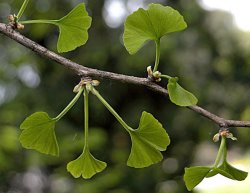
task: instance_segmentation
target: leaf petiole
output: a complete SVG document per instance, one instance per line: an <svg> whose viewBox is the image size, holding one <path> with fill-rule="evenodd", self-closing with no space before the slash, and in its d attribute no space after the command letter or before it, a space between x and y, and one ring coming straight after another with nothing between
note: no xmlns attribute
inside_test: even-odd
<svg viewBox="0 0 250 193"><path fill-rule="evenodd" d="M213 166L215 168L217 168L222 158L223 155L223 159L226 160L226 154L227 156L226 147L226 139L223 135L221 138L221 142L218 153L216 157L216 159Z"/></svg>
<svg viewBox="0 0 250 193"><path fill-rule="evenodd" d="M89 118L89 107L88 92L85 86L83 87L84 89L84 123L85 121L84 126L84 148L83 152L86 150L84 149L88 149L88 136L89 122L88 124Z"/></svg>
<svg viewBox="0 0 250 193"><path fill-rule="evenodd" d="M72 108L79 98L82 93L84 89L84 87L81 87L77 94L76 95L72 100L58 116L52 119L53 120L57 122L58 121Z"/></svg>
<svg viewBox="0 0 250 193"><path fill-rule="evenodd" d="M29 0L24 0L24 1L16 17L16 18L17 23L18 21L21 17L26 8L28 3L29 3Z"/></svg>
<svg viewBox="0 0 250 193"><path fill-rule="evenodd" d="M43 19L33 20L21 21L17 23L16 22L18 30L19 29L23 29L25 23L26 24L49 24L56 25L59 29L59 34L57 44L57 49L59 53L71 51L82 45L83 45L87 42L88 38L88 30L91 26L92 18L89 16L84 3L80 3L65 16L57 20L51 20ZM11 21L11 18L8 19Z"/></svg>
<svg viewBox="0 0 250 193"><path fill-rule="evenodd" d="M58 25L58 20L44 20L40 19L38 20L33 20L21 21L18 23L23 24L49 24Z"/></svg>
<svg viewBox="0 0 250 193"><path fill-rule="evenodd" d="M168 75L162 74L161 73L160 78L164 78L170 80L168 79L174 78Z"/></svg>
<svg viewBox="0 0 250 193"><path fill-rule="evenodd" d="M156 50L155 65L154 66L153 73L157 71L158 69L159 62L160 56L160 39L156 39L158 40L155 40Z"/></svg>
<svg viewBox="0 0 250 193"><path fill-rule="evenodd" d="M91 84L88 84L87 87L91 93L95 95L105 107L109 110L112 115L113 113L113 115L124 128L126 130L127 130L128 132L133 131L135 130L130 127L130 125L129 127L126 123L118 114L109 104L99 93Z"/></svg>
<svg viewBox="0 0 250 193"><path fill-rule="evenodd" d="M90 153L89 148L88 140L89 122L89 99L88 97L89 91L86 87L86 85L85 85L80 88L84 90L84 140L84 146L82 154L76 159L72 161L67 164L67 170L76 178L80 177L81 175L84 179L88 179L90 178L97 173L102 171L106 168L107 164L104 162L97 159Z"/></svg>

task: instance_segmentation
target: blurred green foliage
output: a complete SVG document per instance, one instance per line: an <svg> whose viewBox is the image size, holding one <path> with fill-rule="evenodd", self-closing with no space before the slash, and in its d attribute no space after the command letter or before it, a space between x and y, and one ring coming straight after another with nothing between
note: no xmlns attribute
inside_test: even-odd
<svg viewBox="0 0 250 193"><path fill-rule="evenodd" d="M96 175L92 180L74 179L66 170L66 164L77 157L81 151L83 143L83 100L79 101L76 105L57 125L56 131L61 152L59 158L40 154L34 151L23 149L18 141L20 123L29 115L36 111L46 111L52 116L57 115L74 96L72 89L79 81L79 77L55 63L37 55L0 34L0 193L10 192L63 193L148 193L187 192L183 180L184 167L203 160L196 153L198 146L206 142L213 146L211 139L216 132L218 128L208 120L187 109L175 106L166 98L150 91L145 88L102 79L98 89L111 104L132 127L137 128L140 115L143 110L151 113L163 124L170 136L171 143L164 155L164 161L145 169L134 169L126 166L126 160L129 154L130 146L130 139L115 119L94 96L90 96L90 146L94 155L108 163L108 167L103 173ZM163 39L159 70L173 76L178 76L182 85L196 95L199 100L198 104L215 113L226 118L249 120L250 114L249 106L250 90L249 78L250 72L250 57L249 34L241 32L234 27L231 16L222 12L208 12L203 10L196 1L176 0L165 1L161 0L153 1L144 0L144 4L157 2L174 7L183 15L189 27L185 31L173 34ZM62 55L85 66L142 77L146 77L146 67L154 63L154 44L149 44L135 55L130 56L121 43L123 27L111 28L105 22L105 5L108 1L91 0L84 1L93 21L87 44L72 52ZM23 18L36 19L57 19L68 13L73 7L83 1L77 0L39 0L30 2ZM44 46L55 51L58 31L55 27L47 25L27 25L22 33ZM233 144L242 154L248 150L250 133L249 129L243 129L232 130L239 139L238 143L233 142L229 144L229 150ZM0 0L0 22L7 22L6 18L9 13L17 13L22 1ZM206 157L211 157L209 153L204 150ZM123 1L125 5L132 2Z"/></svg>

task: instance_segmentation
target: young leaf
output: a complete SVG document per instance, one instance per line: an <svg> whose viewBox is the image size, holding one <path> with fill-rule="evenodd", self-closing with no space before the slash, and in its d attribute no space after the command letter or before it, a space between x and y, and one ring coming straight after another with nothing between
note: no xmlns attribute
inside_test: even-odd
<svg viewBox="0 0 250 193"><path fill-rule="evenodd" d="M136 53L147 41L152 40L159 40L163 36L169 33L184 30L187 26L184 20L180 13L172 8L167 6L163 6L159 4L150 4L147 10L140 8L136 11L127 17L124 27L125 29L123 38L124 40L124 44L128 52L132 54Z"/></svg>
<svg viewBox="0 0 250 193"><path fill-rule="evenodd" d="M196 186L204 179L211 169L210 167L206 167L199 166L195 167L185 168L184 180L187 188L190 191Z"/></svg>
<svg viewBox="0 0 250 193"><path fill-rule="evenodd" d="M23 147L29 149L34 149L42 153L57 156L59 156L59 149L56 137L54 127L55 129L55 121L49 117L47 113L43 112L36 112L25 119L23 123L19 126L22 131L19 139Z"/></svg>
<svg viewBox="0 0 250 193"><path fill-rule="evenodd" d="M156 149L150 145L142 139L137 134L131 133L130 135L132 143L131 153L130 154L127 163L128 166L136 168L140 168L147 167L160 161L164 158L163 157L159 150Z"/></svg>
<svg viewBox="0 0 250 193"><path fill-rule="evenodd" d="M92 19L91 18L88 14L85 7L84 3L82 3L77 6L69 13L65 16L59 20L55 21L58 26L60 31L58 40L57 44L57 48L58 52L67 52L73 50L78 47L85 44L88 39L88 33L87 31L90 27Z"/></svg>
<svg viewBox="0 0 250 193"><path fill-rule="evenodd" d="M129 166L137 168L143 168L158 162L162 160L162 155L159 151L164 151L170 143L170 141L169 137L167 133L160 123L149 113L145 112L143 112L141 117L140 122L138 129L129 132L131 138L132 144L131 152L128 159L127 164Z"/></svg>
<svg viewBox="0 0 250 193"><path fill-rule="evenodd" d="M211 169L207 175L206 174L206 178L209 178L214 176L218 174L219 172L218 173L218 168L211 168Z"/></svg>
<svg viewBox="0 0 250 193"><path fill-rule="evenodd" d="M84 179L88 179L90 178L97 173L102 171L106 168L107 164L104 162L96 159L96 157L95 159L91 153L90 153L88 148L85 148L83 153L76 159L72 161L67 164L67 169L75 178L79 178L81 175Z"/></svg>
<svg viewBox="0 0 250 193"><path fill-rule="evenodd" d="M211 177L217 174L220 174L224 176L233 180L241 181L245 180L246 176L247 178L248 173L244 171L238 169L232 166L226 161L224 161L220 167L216 168L214 168L211 172L210 171L206 177Z"/></svg>
<svg viewBox="0 0 250 193"><path fill-rule="evenodd" d="M170 100L175 104L179 106L191 106L197 104L198 101L196 97L191 93L180 86L177 82L177 78L171 78L168 80L168 84L167 86L169 94Z"/></svg>
<svg viewBox="0 0 250 193"><path fill-rule="evenodd" d="M222 169L226 172L230 174L233 178L230 179L232 179L240 181L245 180L246 176L247 178L248 173L244 171L238 169L232 166L226 161L225 161L220 168L221 169Z"/></svg>

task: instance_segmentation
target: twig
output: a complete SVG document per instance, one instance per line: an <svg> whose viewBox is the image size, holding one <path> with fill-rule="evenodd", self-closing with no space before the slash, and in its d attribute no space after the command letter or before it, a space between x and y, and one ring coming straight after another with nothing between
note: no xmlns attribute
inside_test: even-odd
<svg viewBox="0 0 250 193"><path fill-rule="evenodd" d="M17 32L13 30L12 26L0 23L0 32L10 38L26 47L35 52L41 56L49 59L54 61L71 70L78 75L82 77L101 78L109 79L122 82L127 83L144 86L150 89L155 92L157 92L165 96L168 96L168 91L164 88L157 84L146 78L143 78L131 76L115 73L104 71L99 70L82 66L53 52L31 40ZM250 121L230 120L225 119L214 114L196 105L197 106L189 106L188 108L201 115L211 120L220 127L250 127Z"/></svg>

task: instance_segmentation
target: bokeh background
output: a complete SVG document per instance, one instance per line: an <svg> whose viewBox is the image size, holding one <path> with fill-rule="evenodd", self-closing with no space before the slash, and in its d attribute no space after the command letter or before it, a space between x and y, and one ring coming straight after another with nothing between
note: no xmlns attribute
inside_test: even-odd
<svg viewBox="0 0 250 193"><path fill-rule="evenodd" d="M115 119L94 96L90 96L90 148L95 157L108 163L107 169L90 180L74 179L66 169L67 163L77 157L81 152L83 144L83 99L79 100L73 108L56 126L56 133L58 138L60 150L60 157L52 157L22 148L18 140L20 123L29 115L37 111L47 111L53 118L63 109L74 96L72 89L79 81L79 77L61 66L47 59L42 58L8 38L0 34L0 193L183 193L187 192L183 181L184 167L195 165L211 165L215 158L219 144L211 142L213 135L218 131L218 127L208 120L185 108L181 108L170 103L168 99L142 87L102 79L98 89L106 99L132 127L137 128L141 112L145 110L151 113L163 124L171 138L171 143L164 155L164 161L144 169L135 169L125 166L130 150L130 140L128 135ZM156 2L171 6L180 11L188 24L188 28L184 31L172 34L163 39L161 51L160 70L166 74L180 77L180 83L186 88L195 94L199 100L199 105L225 118L232 119L250 120L250 37L248 32L244 32L236 27L232 15L222 11L213 11L205 9L199 1L175 0L166 1L162 0L153 1L145 0L86 0L87 9L93 20L87 44L69 53L62 55L85 66L124 74L146 77L146 67L154 64L154 44L150 43L135 55L129 55L122 44L123 22L127 15L134 11L139 7L147 7L148 3ZM30 2L22 19L56 19L65 15L82 0L38 0ZM239 139L238 143L229 141L229 160L241 169L250 171L249 141L250 135L250 128L232 128L232 132ZM207 180L192 192L198 193L213 192L224 192L231 193L235 192L248 193L250 188L249 178L242 182L236 182L221 177ZM56 52L56 44L58 32L56 27L47 25L27 25L22 33L33 40ZM0 22L7 22L6 17L11 13L17 13L23 1L19 0L0 0Z"/></svg>

